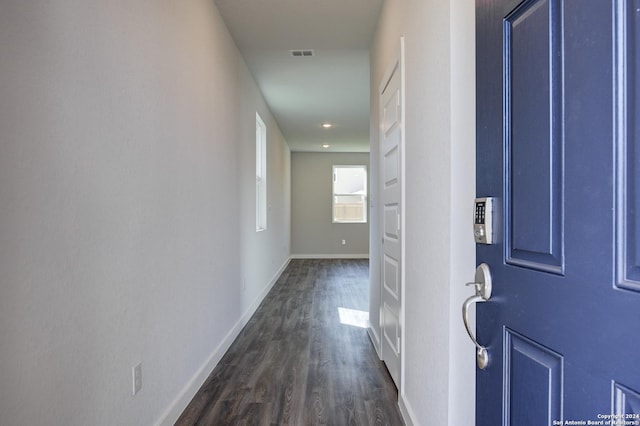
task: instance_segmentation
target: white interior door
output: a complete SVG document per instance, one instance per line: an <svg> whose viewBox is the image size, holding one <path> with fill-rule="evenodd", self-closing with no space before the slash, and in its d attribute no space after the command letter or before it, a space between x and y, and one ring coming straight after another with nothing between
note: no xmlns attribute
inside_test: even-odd
<svg viewBox="0 0 640 426"><path fill-rule="evenodd" d="M402 275L403 271L402 228L402 161L403 119L402 78L402 64L400 54L382 81L380 88L380 153L382 240L381 305L380 309L381 331L381 355L397 387L400 388L401 366L402 309Z"/></svg>

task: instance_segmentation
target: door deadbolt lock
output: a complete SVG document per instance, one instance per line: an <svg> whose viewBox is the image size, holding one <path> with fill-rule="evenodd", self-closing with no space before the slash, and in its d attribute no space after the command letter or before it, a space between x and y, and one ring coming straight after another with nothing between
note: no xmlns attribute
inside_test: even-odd
<svg viewBox="0 0 640 426"><path fill-rule="evenodd" d="M479 244L494 244L496 241L496 227L495 223L497 214L496 207L496 197L484 197L482 198L476 198L474 203L473 229L475 242Z"/></svg>

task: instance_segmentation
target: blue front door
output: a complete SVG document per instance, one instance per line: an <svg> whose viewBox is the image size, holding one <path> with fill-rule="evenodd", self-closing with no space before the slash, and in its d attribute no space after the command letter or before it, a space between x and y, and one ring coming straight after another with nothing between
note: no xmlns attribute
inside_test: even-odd
<svg viewBox="0 0 640 426"><path fill-rule="evenodd" d="M485 370L477 369L477 426L534 426L564 424L640 425L640 0L476 0L477 61L477 196L496 196L501 204L498 244L477 246L477 263L487 262L494 278L492 299L477 306L477 341L488 347L489 363Z"/></svg>

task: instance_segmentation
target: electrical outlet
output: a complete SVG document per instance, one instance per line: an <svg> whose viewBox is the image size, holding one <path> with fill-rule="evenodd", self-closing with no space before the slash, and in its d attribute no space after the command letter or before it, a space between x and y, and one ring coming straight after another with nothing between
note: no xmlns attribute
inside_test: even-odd
<svg viewBox="0 0 640 426"><path fill-rule="evenodd" d="M342 245L346 245L346 240L344 239L342 239L341 242Z"/></svg>
<svg viewBox="0 0 640 426"><path fill-rule="evenodd" d="M132 377L133 383L132 394L135 395L141 390L142 386L142 363L139 363L133 367L132 368Z"/></svg>

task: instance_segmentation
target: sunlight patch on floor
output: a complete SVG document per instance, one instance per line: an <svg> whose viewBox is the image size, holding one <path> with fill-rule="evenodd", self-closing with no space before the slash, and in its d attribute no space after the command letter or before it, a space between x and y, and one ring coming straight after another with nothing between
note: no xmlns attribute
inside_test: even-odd
<svg viewBox="0 0 640 426"><path fill-rule="evenodd" d="M369 312L365 311L346 308L338 307L338 311L341 324L349 325L362 328L368 328Z"/></svg>

